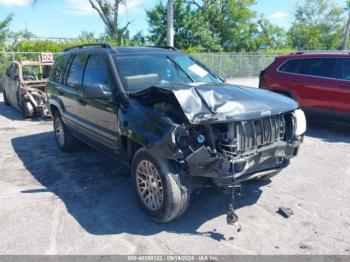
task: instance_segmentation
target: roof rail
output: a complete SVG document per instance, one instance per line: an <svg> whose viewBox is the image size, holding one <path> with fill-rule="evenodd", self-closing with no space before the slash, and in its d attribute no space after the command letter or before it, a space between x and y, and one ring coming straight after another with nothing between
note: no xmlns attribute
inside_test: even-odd
<svg viewBox="0 0 350 262"><path fill-rule="evenodd" d="M93 43L91 44L84 44L71 47L64 50L64 52L66 52L73 49L79 48L79 49L91 47L98 47L110 49L112 48L109 44L103 43Z"/></svg>
<svg viewBox="0 0 350 262"><path fill-rule="evenodd" d="M147 47L155 48L159 48L166 49L170 50L179 51L177 48L170 46L149 46Z"/></svg>
<svg viewBox="0 0 350 262"><path fill-rule="evenodd" d="M350 51L348 50L306 50L304 51L298 51L290 53L290 55L308 54L319 53L333 53L346 54L350 54Z"/></svg>

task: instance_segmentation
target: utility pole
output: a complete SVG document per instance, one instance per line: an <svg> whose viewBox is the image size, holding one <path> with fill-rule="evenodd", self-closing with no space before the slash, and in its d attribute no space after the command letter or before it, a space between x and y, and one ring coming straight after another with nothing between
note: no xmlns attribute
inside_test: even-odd
<svg viewBox="0 0 350 262"><path fill-rule="evenodd" d="M350 29L350 0L348 0L346 4L346 8L345 9L348 13L348 17L345 30L343 44L343 50L347 50L348 48L348 44Z"/></svg>
<svg viewBox="0 0 350 262"><path fill-rule="evenodd" d="M173 47L174 47L174 28L173 17L174 13L173 0L168 0L167 7L167 45Z"/></svg>

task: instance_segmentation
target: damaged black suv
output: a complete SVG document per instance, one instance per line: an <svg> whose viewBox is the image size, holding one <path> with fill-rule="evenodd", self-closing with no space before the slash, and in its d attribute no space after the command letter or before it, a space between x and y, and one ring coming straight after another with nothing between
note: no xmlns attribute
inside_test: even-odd
<svg viewBox="0 0 350 262"><path fill-rule="evenodd" d="M274 175L289 164L289 160L296 155L306 130L305 116L295 101L284 96L260 89L229 85L204 65L190 56L183 54L172 48L162 47L111 47L105 44L79 46L66 50L56 60L48 84L50 110L54 118L54 133L59 148L65 152L76 150L82 141L130 166L137 199L144 210L157 221L167 222L181 215L187 208L191 193L197 186L213 182L218 185L229 188L242 181L258 177Z"/></svg>

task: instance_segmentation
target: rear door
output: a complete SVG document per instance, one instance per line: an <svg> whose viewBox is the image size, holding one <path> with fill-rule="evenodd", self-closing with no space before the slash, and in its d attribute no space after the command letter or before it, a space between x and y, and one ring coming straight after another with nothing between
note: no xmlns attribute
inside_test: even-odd
<svg viewBox="0 0 350 262"><path fill-rule="evenodd" d="M65 122L69 125L74 128L78 128L79 124L81 121L80 109L81 103L81 90L85 66L87 61L88 55L84 54L76 54L71 60L65 77L64 84L59 91L61 99L64 105L64 111L63 115Z"/></svg>
<svg viewBox="0 0 350 262"><path fill-rule="evenodd" d="M290 80L295 82L294 92L298 99L298 100L302 101L302 106L306 108L313 109L322 110L330 112L333 111L334 86L334 82L336 70L336 58L303 58L299 74L295 75L295 79Z"/></svg>
<svg viewBox="0 0 350 262"><path fill-rule="evenodd" d="M337 79L334 83L334 92L333 97L334 95L333 104L334 110L335 112L344 113L350 116L350 58L338 58L337 69Z"/></svg>
<svg viewBox="0 0 350 262"><path fill-rule="evenodd" d="M79 108L79 115L82 118L81 123L86 133L90 138L97 142L105 148L109 149L110 153L120 156L120 135L118 127L118 121L119 121L117 112L118 106L112 100L94 99L88 99L82 98L81 106ZM87 86L94 87L101 86L108 92L115 94L116 90L115 85L113 82L112 73L109 68L106 54L94 54L89 56L84 75L83 84L83 88Z"/></svg>

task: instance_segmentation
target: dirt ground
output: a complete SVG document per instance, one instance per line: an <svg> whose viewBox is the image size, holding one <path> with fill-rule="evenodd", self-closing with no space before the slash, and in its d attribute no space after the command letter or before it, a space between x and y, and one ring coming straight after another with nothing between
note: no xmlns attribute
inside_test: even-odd
<svg viewBox="0 0 350 262"><path fill-rule="evenodd" d="M209 188L196 193L192 197L189 209L182 217L168 224L158 224L149 220L136 204L128 169L94 150L87 148L73 154L66 154L59 151L54 141L51 122L42 122L38 120L22 120L19 112L5 106L0 93L0 254L217 254L350 254L350 126L328 122L311 121L299 155L285 171L270 180L262 180L244 184L241 197L237 201L237 210L243 230L237 234L234 227L227 225L225 215L228 205L228 198L220 188ZM291 207L295 214L287 219L275 213L280 206Z"/></svg>

